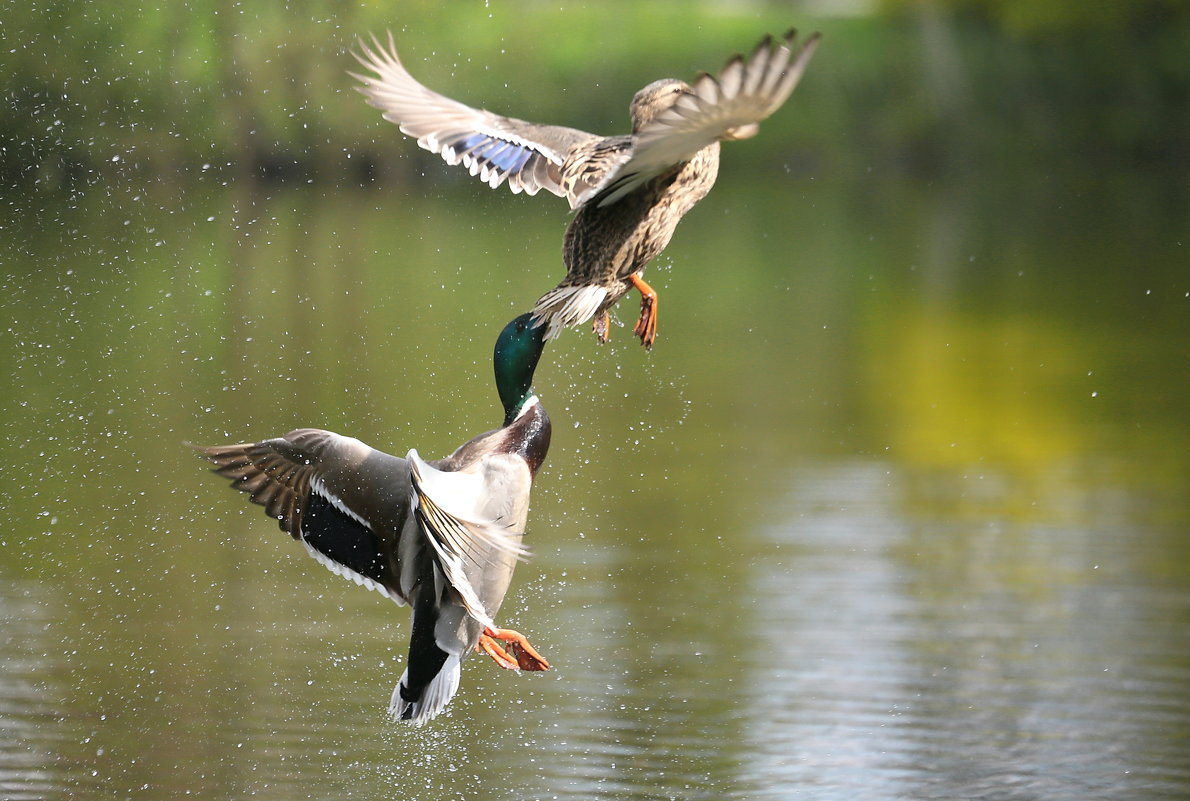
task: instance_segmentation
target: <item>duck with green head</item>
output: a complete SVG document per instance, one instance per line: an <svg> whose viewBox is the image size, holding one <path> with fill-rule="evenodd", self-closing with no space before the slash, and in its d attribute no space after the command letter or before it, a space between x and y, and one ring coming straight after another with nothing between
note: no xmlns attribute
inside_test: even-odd
<svg viewBox="0 0 1190 801"><path fill-rule="evenodd" d="M606 137L567 127L532 123L471 107L438 94L416 81L402 65L390 33L387 48L373 38L373 47L361 42L357 59L375 75L355 75L368 102L425 149L441 155L448 164L461 164L494 189L505 182L513 193L536 194L541 188L566 199L576 213L566 231L563 247L566 277L534 305L535 320L547 326L547 338L593 318L599 341L608 341L609 309L634 287L641 293L641 314L633 331L647 349L654 345L657 323L657 293L642 279L645 266L666 248L680 220L708 193L717 178L720 142L749 138L758 132L758 124L776 111L795 89L820 39L816 33L797 45L797 32L792 30L780 41L766 36L748 58L736 54L716 78L702 72L692 85L672 78L652 82L635 94L630 106L631 134Z"/></svg>
<svg viewBox="0 0 1190 801"><path fill-rule="evenodd" d="M235 489L245 492L320 562L334 572L413 609L407 667L391 697L390 712L397 718L421 723L440 713L459 688L461 660L474 650L488 654L505 669L546 670L550 666L517 631L497 628L494 620L511 581L514 565L528 553L522 545L533 479L547 455L551 433L550 420L532 388L533 375L544 346L543 332L528 313L511 321L499 335L493 357L496 384L504 410L503 426L468 440L446 458L424 462L413 449L403 459L378 451L358 440L318 429L298 429L278 438L252 443L196 448Z"/></svg>

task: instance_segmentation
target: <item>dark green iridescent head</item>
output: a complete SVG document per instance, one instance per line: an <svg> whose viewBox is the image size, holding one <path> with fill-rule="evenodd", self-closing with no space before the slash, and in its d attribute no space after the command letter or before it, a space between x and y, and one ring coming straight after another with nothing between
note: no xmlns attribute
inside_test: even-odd
<svg viewBox="0 0 1190 801"><path fill-rule="evenodd" d="M544 347L546 326L534 323L532 314L528 313L519 316L507 324L500 334L495 345L493 360L496 386L505 411L505 425L511 423L517 416L529 398L533 395L531 387L535 370Z"/></svg>

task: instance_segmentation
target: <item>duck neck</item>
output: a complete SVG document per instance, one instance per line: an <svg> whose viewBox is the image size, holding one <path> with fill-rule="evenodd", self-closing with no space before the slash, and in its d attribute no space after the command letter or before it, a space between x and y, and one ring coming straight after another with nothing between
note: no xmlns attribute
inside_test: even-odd
<svg viewBox="0 0 1190 801"><path fill-rule="evenodd" d="M493 363L496 387L505 413L504 425L509 427L536 398L532 388L532 380L544 346L544 328L534 325L531 315L525 314L515 319L506 326L497 341L493 356Z"/></svg>
<svg viewBox="0 0 1190 801"><path fill-rule="evenodd" d="M505 415L503 425L505 427L511 426L515 421L529 410L531 406L539 403L537 396L533 392L531 387L524 396L517 399L511 405L502 395L502 399Z"/></svg>
<svg viewBox="0 0 1190 801"><path fill-rule="evenodd" d="M512 419L507 421L502 431L507 451L517 453L525 460L532 476L536 475L546 456L551 441L552 427L548 415L535 395L531 395L522 408Z"/></svg>
<svg viewBox="0 0 1190 801"><path fill-rule="evenodd" d="M537 402L537 397L531 386L532 372L530 367L527 375L519 374L525 372L508 369L501 370L499 361L497 361L496 380L497 388L504 411L504 419L503 426L507 427L515 421L533 404ZM532 359L534 367L536 363L536 358Z"/></svg>

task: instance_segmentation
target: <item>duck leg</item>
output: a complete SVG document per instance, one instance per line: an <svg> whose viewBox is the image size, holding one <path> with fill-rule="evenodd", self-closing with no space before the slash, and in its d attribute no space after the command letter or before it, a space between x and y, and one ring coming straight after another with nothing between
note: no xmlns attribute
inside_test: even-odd
<svg viewBox="0 0 1190 801"><path fill-rule="evenodd" d="M609 334L610 320L608 310L601 313L596 314L593 323L592 329L597 336L601 344L606 344L609 340Z"/></svg>
<svg viewBox="0 0 1190 801"><path fill-rule="evenodd" d="M489 655L497 664L506 669L520 669L532 671L541 671L548 670L550 665L530 644L523 634L509 629L494 629L488 626L481 635L475 651ZM498 644L497 640L507 642L507 650Z"/></svg>
<svg viewBox="0 0 1190 801"><path fill-rule="evenodd" d="M646 350L650 350L656 338L658 294L641 277L639 273L633 273L628 279L641 295L641 312L640 317L634 329L634 334L639 337Z"/></svg>

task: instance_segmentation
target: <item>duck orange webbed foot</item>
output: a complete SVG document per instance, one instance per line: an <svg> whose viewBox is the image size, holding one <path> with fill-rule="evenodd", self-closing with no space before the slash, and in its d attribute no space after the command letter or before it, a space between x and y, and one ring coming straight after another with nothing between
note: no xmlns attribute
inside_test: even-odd
<svg viewBox="0 0 1190 801"><path fill-rule="evenodd" d="M476 646L476 652L485 653L504 669L520 669L530 671L544 671L550 668L549 663L535 650L524 636L516 631L508 629L496 629L486 627ZM507 646L503 647L496 640L505 642Z"/></svg>
<svg viewBox="0 0 1190 801"><path fill-rule="evenodd" d="M601 344L606 344L609 340L609 334L610 320L608 311L604 311L596 315L593 322L592 329L597 336Z"/></svg>
<svg viewBox="0 0 1190 801"><path fill-rule="evenodd" d="M630 276L629 280L641 295L641 312L640 317L634 329L634 333L641 341L646 350L650 350L656 338L658 294L637 273Z"/></svg>

